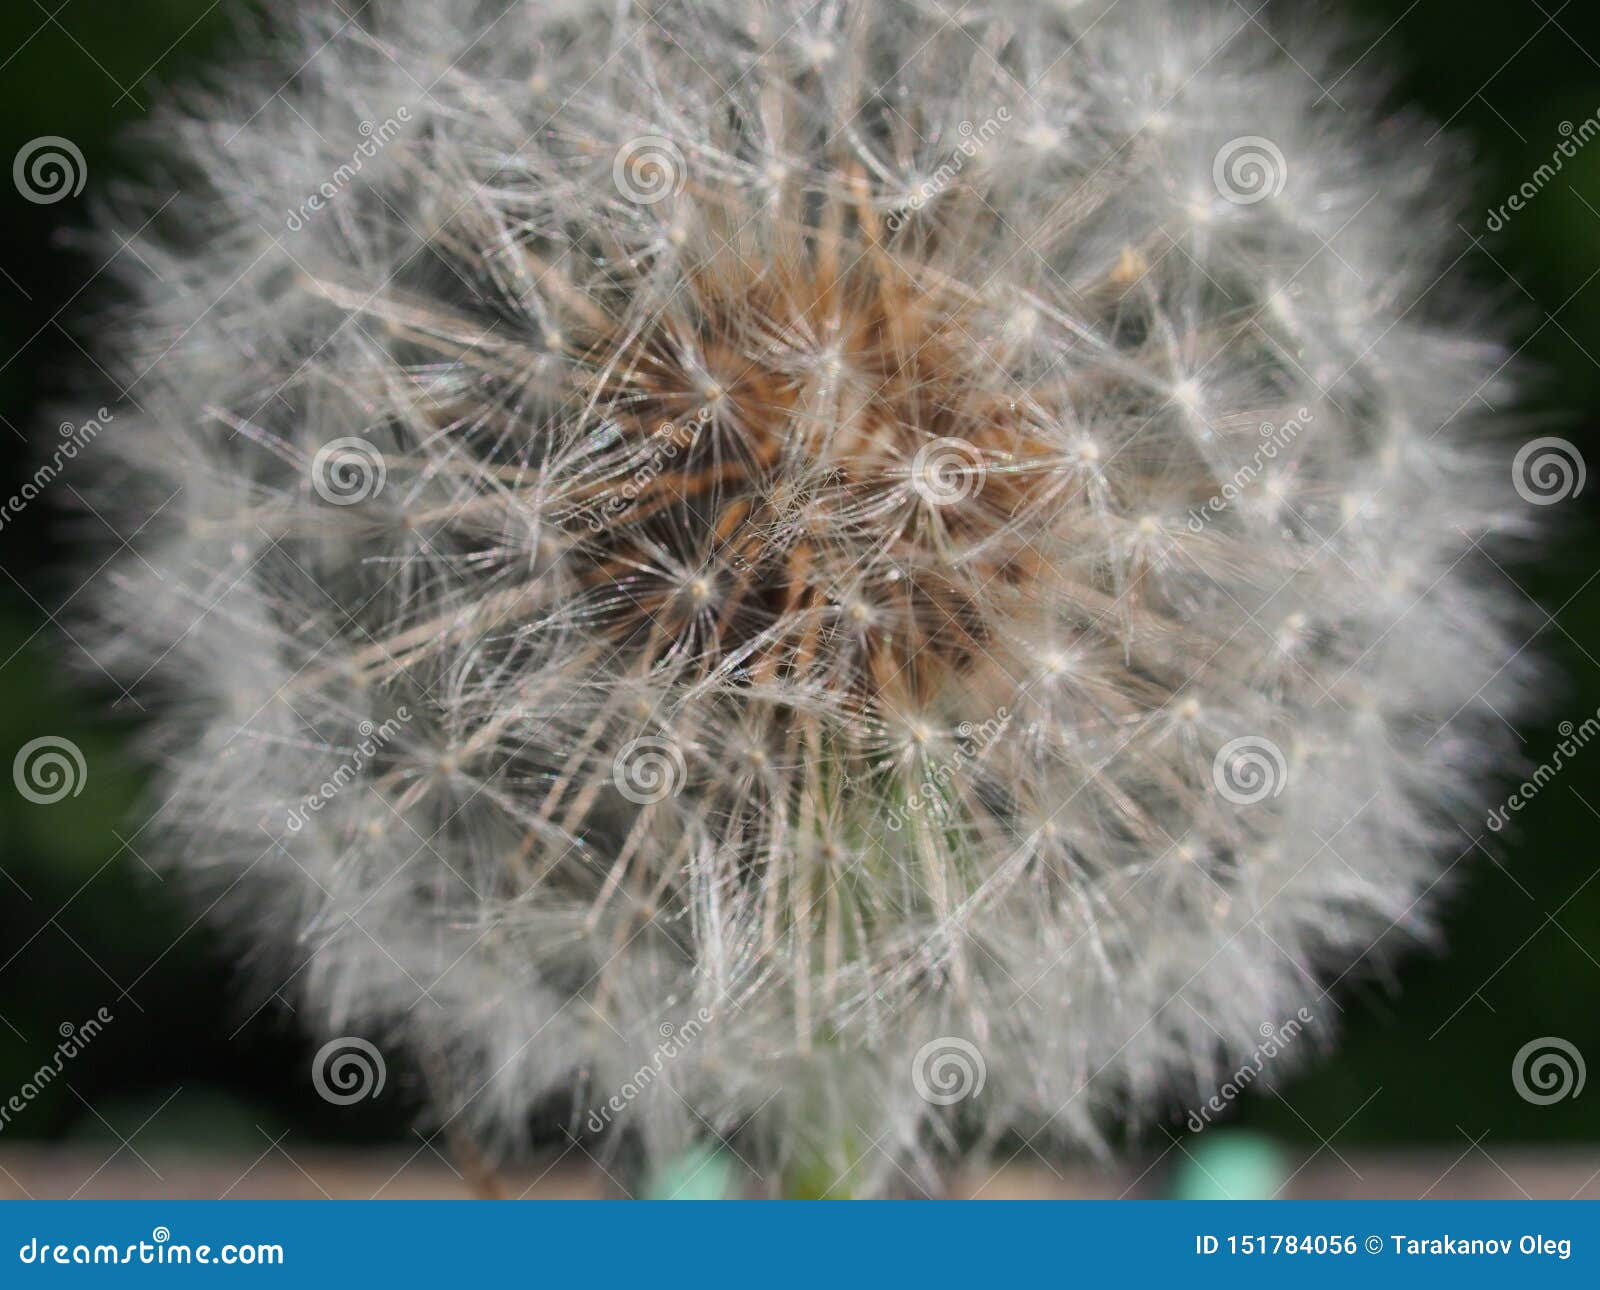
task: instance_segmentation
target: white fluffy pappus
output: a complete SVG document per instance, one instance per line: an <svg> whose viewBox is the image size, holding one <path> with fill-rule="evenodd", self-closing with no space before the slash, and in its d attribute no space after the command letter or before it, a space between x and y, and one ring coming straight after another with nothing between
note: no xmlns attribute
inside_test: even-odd
<svg viewBox="0 0 1600 1290"><path fill-rule="evenodd" d="M934 1189L942 1160L1001 1140L1080 1147L1204 1092L1272 1027L1307 1007L1331 1030L1323 986L1380 947L1424 933L1441 871L1468 843L1454 824L1501 746L1490 707L1517 703L1506 614L1481 574L1479 544L1519 522L1487 407L1503 357L1494 326L1446 279L1460 194L1448 141L1380 110L1377 88L1332 70L1333 41L1301 34L1293 57L1228 4L714 0L388 0L353 20L333 4L300 6L229 82L165 113L184 178L174 200L128 219L137 299L106 340L140 405L119 417L95 505L119 517L133 547L103 577L96 657L123 665L152 697L173 858L330 1030L414 1045L434 1072L440 1117L507 1157L539 1109L566 1107L573 1135L632 1140L655 1158L727 1136L767 1189Z"/></svg>

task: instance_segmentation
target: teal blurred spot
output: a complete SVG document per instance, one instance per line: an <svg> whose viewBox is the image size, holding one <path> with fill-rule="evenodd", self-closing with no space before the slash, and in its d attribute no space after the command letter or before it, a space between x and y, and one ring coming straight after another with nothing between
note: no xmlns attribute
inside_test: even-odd
<svg viewBox="0 0 1600 1290"><path fill-rule="evenodd" d="M642 1197L651 1200L726 1200L732 1195L733 1183L731 1163L725 1153L711 1149L701 1148L684 1153L652 1173Z"/></svg>
<svg viewBox="0 0 1600 1290"><path fill-rule="evenodd" d="M1174 1199L1195 1200L1254 1200L1275 1198L1286 1179L1283 1155L1272 1141L1262 1136L1240 1131L1212 1131L1188 1139L1181 1145L1186 1154L1173 1179L1172 1194Z"/></svg>

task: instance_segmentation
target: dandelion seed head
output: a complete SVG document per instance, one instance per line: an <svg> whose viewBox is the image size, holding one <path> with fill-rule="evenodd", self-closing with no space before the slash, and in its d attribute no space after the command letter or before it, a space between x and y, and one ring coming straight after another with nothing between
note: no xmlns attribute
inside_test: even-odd
<svg viewBox="0 0 1600 1290"><path fill-rule="evenodd" d="M142 391L99 497L133 537L99 597L101 651L164 701L157 733L179 863L285 965L323 1025L380 1029L428 1056L444 1115L510 1154L535 1110L600 1105L642 1068L652 1074L609 1130L661 1155L708 1134L735 1135L769 1183L874 1140L841 1167L865 1190L934 1176L937 1155L1015 1130L1081 1146L1207 1082L1424 905L1466 791L1495 760L1501 712L1519 702L1503 607L1473 572L1476 551L1507 528L1504 472L1474 393L1502 364L1492 325L1441 281L1457 199L1451 148L1400 120L1384 131L1358 69L1329 103L1311 76L1339 46L1312 38L1291 58L1222 3L988 4L963 25L927 1L681 5L398 0L359 20L313 3L272 51L296 79L256 73L165 114L193 178L155 223L128 215L137 300L109 348ZM919 1095L911 1064L931 1041L955 1035L983 1055L982 1097L944 1106ZM1264 200L1218 162L1236 143L1270 135ZM1266 755L1267 789L1219 788L1236 740ZM661 1024L713 1018L663 1062Z"/></svg>

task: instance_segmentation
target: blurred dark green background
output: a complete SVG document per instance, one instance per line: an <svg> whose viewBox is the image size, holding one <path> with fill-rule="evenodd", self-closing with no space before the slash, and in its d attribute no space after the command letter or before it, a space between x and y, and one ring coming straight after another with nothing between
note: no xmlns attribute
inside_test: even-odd
<svg viewBox="0 0 1600 1290"><path fill-rule="evenodd" d="M261 1153L286 1129L299 1141L367 1142L408 1135L414 1084L395 1069L381 1097L351 1109L327 1106L310 1087L310 1044L285 1000L241 1002L224 947L143 861L135 811L142 775L122 750L141 715L68 676L76 646L54 624L73 593L72 565L88 556L61 541L64 523L48 495L0 530L0 763L39 734L67 735L92 767L83 795L51 809L32 808L5 784L0 796L0 1100L54 1054L60 1029L108 1006L118 1019L46 1091L0 1129L0 1147L23 1139L92 1140L134 1151L193 1144ZM1351 978L1337 995L1343 1042L1274 1098L1249 1095L1235 1116L1300 1148L1429 1145L1600 1142L1600 896L1594 839L1600 836L1600 750L1591 750L1532 804L1495 858L1476 848L1454 871L1464 880L1447 917L1448 954L1405 958L1395 978ZM1600 113L1600 5L1584 0L1345 0L1366 28L1351 57L1397 73L1396 102L1415 101L1472 143L1481 161L1481 201L1469 227L1485 239L1468 263L1487 289L1526 319L1524 355L1538 380L1527 403L1540 433L1565 435L1600 469L1600 141L1581 152L1502 233L1484 234L1485 216L1553 154L1563 129ZM0 182L0 496L11 496L24 480L25 438L56 435L48 405L78 391L99 402L97 376L73 331L108 288L70 233L87 218L92 196L150 162L118 146L118 132L221 48L236 0L9 0L0 13L0 163L38 135L66 136L84 152L90 181L81 198L33 206ZM1560 720L1580 721L1600 707L1600 600L1595 479L1580 497L1553 509L1566 535L1538 564L1510 571L1544 612L1534 648L1569 678L1542 718L1518 730L1534 763L1549 756ZM1575 1099L1538 1107L1515 1095L1509 1072L1518 1048L1538 1036L1562 1036L1587 1057L1594 1086Z"/></svg>

